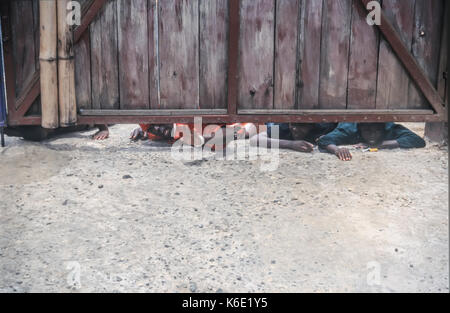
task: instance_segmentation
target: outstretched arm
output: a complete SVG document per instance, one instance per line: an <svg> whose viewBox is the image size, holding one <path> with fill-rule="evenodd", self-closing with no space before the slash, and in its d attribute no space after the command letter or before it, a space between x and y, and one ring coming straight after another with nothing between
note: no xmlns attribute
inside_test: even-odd
<svg viewBox="0 0 450 313"><path fill-rule="evenodd" d="M275 139L268 137L266 132L264 132L254 136L250 139L250 144L253 146L260 146L264 144L262 143L267 143L267 148L271 148L278 145L279 149L288 149L297 151L302 152L313 152L314 145L305 141L295 141L291 140Z"/></svg>
<svg viewBox="0 0 450 313"><path fill-rule="evenodd" d="M337 156L340 160L345 161L350 161L352 160L352 156L348 148L340 148L337 146L333 144L329 144L331 145L326 146L326 150L331 153Z"/></svg>
<svg viewBox="0 0 450 313"><path fill-rule="evenodd" d="M392 141L396 141L398 145L397 147L405 149L418 148L422 148L426 146L426 143L423 138L422 138L410 130L405 127L401 125L396 124L392 129L389 137Z"/></svg>

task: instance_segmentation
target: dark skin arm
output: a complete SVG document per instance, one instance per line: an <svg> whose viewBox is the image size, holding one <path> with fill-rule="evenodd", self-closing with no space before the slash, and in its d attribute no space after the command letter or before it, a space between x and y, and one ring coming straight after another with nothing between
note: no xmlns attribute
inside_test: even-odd
<svg viewBox="0 0 450 313"><path fill-rule="evenodd" d="M326 148L327 151L337 156L340 160L345 161L350 161L352 160L352 156L348 148L341 148L335 145L328 145Z"/></svg>
<svg viewBox="0 0 450 313"><path fill-rule="evenodd" d="M347 148L339 148L338 146L334 145L330 145L326 147L326 148L329 152L336 155L340 160L345 161L349 161L353 158L350 152ZM388 141L384 141L381 145L376 148L380 149L394 149L399 148L399 144L397 140L390 140ZM369 147L366 143L361 143L355 146L358 149L364 149Z"/></svg>
<svg viewBox="0 0 450 313"><path fill-rule="evenodd" d="M296 151L309 153L313 151L314 145L305 141L301 140L294 141L290 140L285 140L269 138L266 133L261 133L249 139L252 146L260 146L262 141L267 141L267 148L270 148L277 143L280 149L288 149Z"/></svg>
<svg viewBox="0 0 450 313"><path fill-rule="evenodd" d="M400 147L398 141L396 140L389 140L383 142L378 146L374 146L374 148L383 149L395 149ZM365 143L360 143L360 144L353 146L357 149L365 149L369 148L369 145Z"/></svg>

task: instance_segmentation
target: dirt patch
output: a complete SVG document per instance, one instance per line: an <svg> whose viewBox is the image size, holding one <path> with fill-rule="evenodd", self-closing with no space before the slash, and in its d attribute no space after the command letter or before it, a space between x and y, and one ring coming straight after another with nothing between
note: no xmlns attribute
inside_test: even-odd
<svg viewBox="0 0 450 313"><path fill-rule="evenodd" d="M0 291L168 292L264 292L367 291L410 292L425 291L448 292L448 151L432 145L425 149L384 151L369 153L354 151L353 162L341 162L336 157L316 151L310 155L281 150L278 168L272 171L261 171L262 160L225 161L206 158L200 161L183 162L172 159L169 146L147 142L129 143L128 136L135 125L112 126L110 141L94 142L89 139L90 131L62 137L38 145L7 137L8 148L1 154L0 219ZM80 286L74 289L70 282L77 267L80 271ZM379 281L368 281L373 270L379 270ZM411 126L417 131L423 132L423 124Z"/></svg>

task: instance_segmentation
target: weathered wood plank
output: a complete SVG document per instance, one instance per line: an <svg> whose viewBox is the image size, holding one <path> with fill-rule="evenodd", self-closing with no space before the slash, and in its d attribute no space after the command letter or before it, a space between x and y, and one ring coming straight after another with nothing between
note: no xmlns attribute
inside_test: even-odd
<svg viewBox="0 0 450 313"><path fill-rule="evenodd" d="M159 15L158 2L155 0L149 0L148 5L148 11L147 15L148 19L148 45L149 79L149 87L150 99L149 108L154 109L160 109L159 79L159 47L158 36L159 26L158 28L159 20Z"/></svg>
<svg viewBox="0 0 450 313"><path fill-rule="evenodd" d="M367 12L359 0L353 0L352 19L352 26L349 69L348 80L348 98L347 109L375 109L376 105L376 94L378 62L379 31L376 26L369 26L366 20Z"/></svg>
<svg viewBox="0 0 450 313"><path fill-rule="evenodd" d="M253 114L258 115L324 115L322 116L332 115L351 116L358 115L362 116L375 114L376 115L410 115L408 114L417 115L433 115L433 110L386 110L364 109L346 110L338 109L308 110L279 110L275 109L265 110L253 110L240 110L239 112L240 114L251 115Z"/></svg>
<svg viewBox="0 0 450 313"><path fill-rule="evenodd" d="M322 24L322 9L323 1L311 0L302 0L301 7L301 21L299 43L299 71L297 97L298 99L298 108L305 109L310 109L319 108L319 95L320 73L320 55Z"/></svg>
<svg viewBox="0 0 450 313"><path fill-rule="evenodd" d="M428 77L435 87L437 80L437 74L439 65L440 45L443 15L443 1L439 0L416 0L416 4L414 22L414 28L412 42L412 52L419 64L428 76ZM428 102L423 95L418 89L413 81L409 82L409 93L408 108L429 108Z"/></svg>
<svg viewBox="0 0 450 313"><path fill-rule="evenodd" d="M276 20L275 43L275 77L274 100L274 109L294 109L296 105L296 82L298 55L297 51L299 23L299 8L300 0L280 0L276 2Z"/></svg>
<svg viewBox="0 0 450 313"><path fill-rule="evenodd" d="M39 11L39 1L33 1L33 30L34 38L35 60L35 67L36 71L40 71L39 50L40 52L40 37L39 24L40 26L39 16L40 12ZM34 101L27 113L27 115L40 115L41 113L41 106L40 97Z"/></svg>
<svg viewBox="0 0 450 313"><path fill-rule="evenodd" d="M408 95L410 79L407 72L390 46L383 37L380 41L377 92L376 109L397 109L408 108ZM415 0L383 0L383 9L387 17L402 38L407 47L411 47L413 27L413 23Z"/></svg>
<svg viewBox="0 0 450 313"><path fill-rule="evenodd" d="M75 81L77 104L77 109L89 109L92 107L91 90L91 69L90 46L90 32L85 32L78 43L74 46L75 58Z"/></svg>
<svg viewBox="0 0 450 313"><path fill-rule="evenodd" d="M11 24L13 37L12 38L13 51L15 67L15 85L16 97L19 97L24 89L32 78L36 70L36 53L33 18L33 4L31 0L25 0L23 1L11 1Z"/></svg>
<svg viewBox="0 0 450 313"><path fill-rule="evenodd" d="M118 50L117 27L117 1L113 0L108 2L90 26L91 47L92 89L92 108L101 109L115 109L119 108L119 91Z"/></svg>
<svg viewBox="0 0 450 313"><path fill-rule="evenodd" d="M321 109L345 109L347 105L347 81L349 61L349 50L351 23L351 0L324 0L321 49L320 92L319 101Z"/></svg>
<svg viewBox="0 0 450 313"><path fill-rule="evenodd" d="M165 109L157 110L152 109L148 110L120 110L81 110L80 114L86 116L94 116L98 115L103 116L140 116L144 115L163 116L177 116L200 115L223 115L227 114L227 109L201 109L187 110L183 109L163 110Z"/></svg>
<svg viewBox="0 0 450 313"><path fill-rule="evenodd" d="M39 1L33 1L33 33L34 39L35 59L35 66L37 71L39 71L40 64L39 59L40 39L39 22L40 24L39 17Z"/></svg>
<svg viewBox="0 0 450 313"><path fill-rule="evenodd" d="M198 44L199 40L198 36L199 24L199 0L174 0L172 1L159 1L160 8L159 21L159 29L160 83L160 94L161 108L168 109L195 108L199 108L199 49Z"/></svg>
<svg viewBox="0 0 450 313"><path fill-rule="evenodd" d="M273 108L274 58L274 46L275 0L241 0L241 22L239 67L240 71L238 98L238 107L242 109L266 109Z"/></svg>
<svg viewBox="0 0 450 313"><path fill-rule="evenodd" d="M147 0L118 0L118 19L119 63L120 98L121 108L126 109L142 109L149 108L149 70L148 38Z"/></svg>
<svg viewBox="0 0 450 313"><path fill-rule="evenodd" d="M219 0L200 0L200 43L199 47L200 51L200 85L199 89L200 95L200 108L204 109L225 108L227 103L227 77L228 55L227 46L228 48L228 5L227 1Z"/></svg>

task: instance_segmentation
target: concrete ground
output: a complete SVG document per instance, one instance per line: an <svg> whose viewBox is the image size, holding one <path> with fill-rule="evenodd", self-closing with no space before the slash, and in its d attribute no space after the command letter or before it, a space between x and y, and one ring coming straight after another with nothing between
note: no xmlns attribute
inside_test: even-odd
<svg viewBox="0 0 450 313"><path fill-rule="evenodd" d="M88 138L93 132L76 133L38 144L7 137L7 147L0 150L0 292L448 292L449 249L448 216L448 150L435 146L410 151L354 152L354 161L345 163L330 155L315 151L312 155L281 150L279 167L272 171L264 171L265 160L222 161L209 157L199 161L180 161L172 158L170 147L164 144L144 142L129 143L128 136L134 125L112 126L110 141L94 142ZM416 131L423 131L423 125L412 125Z"/></svg>

